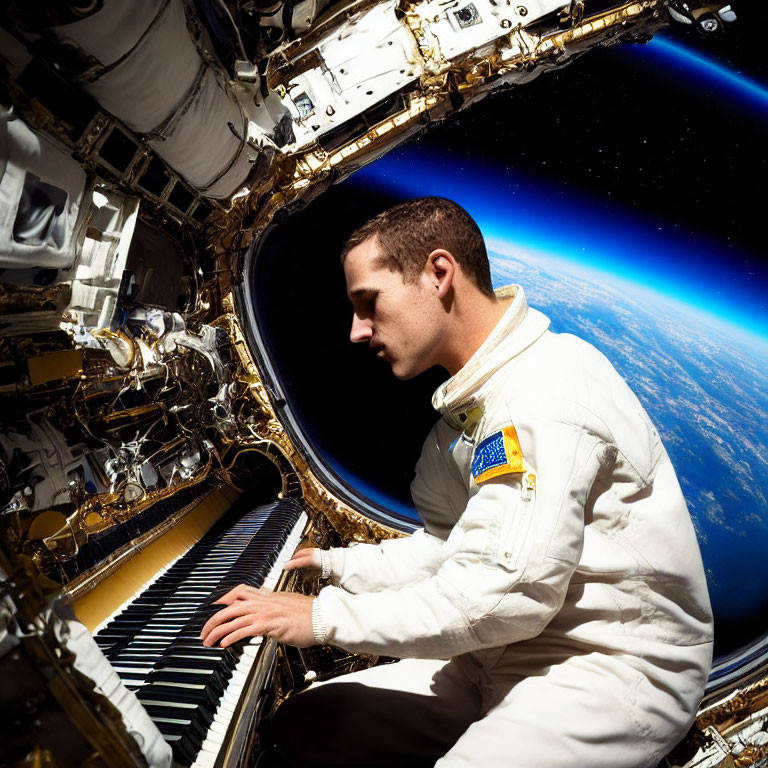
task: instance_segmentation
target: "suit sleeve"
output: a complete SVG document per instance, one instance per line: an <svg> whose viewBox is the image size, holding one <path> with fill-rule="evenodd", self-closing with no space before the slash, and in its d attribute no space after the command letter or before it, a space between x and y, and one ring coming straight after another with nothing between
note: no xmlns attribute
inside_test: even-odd
<svg viewBox="0 0 768 768"><path fill-rule="evenodd" d="M446 488L445 448L452 436L444 424L438 423L425 440L411 487L412 498L425 527L414 532L412 536L385 541L378 544L358 544L343 548L334 548L322 553L323 575L330 579L331 583L353 593L372 592L402 587L432 576L436 573L445 558L445 540L459 514L451 507L451 495ZM461 488L461 496L466 492Z"/></svg>
<svg viewBox="0 0 768 768"><path fill-rule="evenodd" d="M315 603L313 615L316 639L354 651L417 658L448 658L461 653L526 640L539 634L562 606L570 579L582 552L585 501L600 467L601 440L578 426L547 420L515 424L528 471L511 473L489 479L478 486L443 548L443 557L435 573L413 584L368 594L351 595L333 586L322 589Z"/></svg>
<svg viewBox="0 0 768 768"><path fill-rule="evenodd" d="M328 573L332 584L338 585L348 592L354 593L371 592L400 587L433 575L442 559L442 550L445 542L429 534L421 528L408 537L389 540L376 544L356 544L346 548L335 548L323 553L323 558L328 557L328 566L323 563L324 575Z"/></svg>

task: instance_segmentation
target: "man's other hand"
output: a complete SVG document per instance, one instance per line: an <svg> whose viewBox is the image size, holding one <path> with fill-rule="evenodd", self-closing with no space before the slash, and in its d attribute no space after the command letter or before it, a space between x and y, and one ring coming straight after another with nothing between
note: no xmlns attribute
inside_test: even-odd
<svg viewBox="0 0 768 768"><path fill-rule="evenodd" d="M304 548L297 551L292 558L283 565L283 570L302 569L310 569L321 570L320 550L316 548Z"/></svg>
<svg viewBox="0 0 768 768"><path fill-rule="evenodd" d="M312 624L312 613L313 597L292 592L274 592L241 584L233 589L216 602L226 605L207 621L201 633L204 646L212 646L219 642L220 647L226 647L246 637L265 636L272 637L284 643L303 648L315 643Z"/></svg>

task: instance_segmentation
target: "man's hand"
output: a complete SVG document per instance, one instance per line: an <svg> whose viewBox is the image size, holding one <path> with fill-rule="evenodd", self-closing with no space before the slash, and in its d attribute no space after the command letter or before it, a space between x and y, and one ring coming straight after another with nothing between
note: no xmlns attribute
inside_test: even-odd
<svg viewBox="0 0 768 768"><path fill-rule="evenodd" d="M308 547L301 549L295 553L293 557L283 565L283 570L302 569L309 569L320 570L320 550L315 548Z"/></svg>
<svg viewBox="0 0 768 768"><path fill-rule="evenodd" d="M201 633L204 646L212 646L220 641L220 647L226 647L246 637L267 636L288 644L303 648L315 643L312 624L312 613L313 597L296 593L263 590L241 584L233 589L216 602L226 605L207 621Z"/></svg>

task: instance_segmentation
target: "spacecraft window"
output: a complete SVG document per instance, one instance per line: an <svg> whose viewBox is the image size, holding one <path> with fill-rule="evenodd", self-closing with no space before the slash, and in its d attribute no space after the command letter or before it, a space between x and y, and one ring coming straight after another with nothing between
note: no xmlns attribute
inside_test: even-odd
<svg viewBox="0 0 768 768"><path fill-rule="evenodd" d="M476 7L473 3L470 3L458 10L453 11L453 15L457 21L460 29L463 29L481 23L482 19Z"/></svg>
<svg viewBox="0 0 768 768"><path fill-rule="evenodd" d="M431 406L431 394L447 374L435 368L410 381L396 381L388 365L371 354L366 345L352 344L349 335L352 312L339 259L342 242L358 225L398 201L344 184L331 188L302 211L294 213L268 232L252 255L250 274L252 308L257 343L267 364L268 386L286 403L282 418L303 451L321 465L337 491L369 513L368 505L413 521L415 513L410 497L410 485L423 441L438 416ZM307 233L314 233L308 248Z"/></svg>
<svg viewBox="0 0 768 768"><path fill-rule="evenodd" d="M167 201L182 212L186 212L189 208L194 200L194 196L182 183L177 181L170 193Z"/></svg>
<svg viewBox="0 0 768 768"><path fill-rule="evenodd" d="M130 165L138 149L138 145L121 130L114 128L109 134L98 151L99 156L119 172L125 172Z"/></svg>
<svg viewBox="0 0 768 768"><path fill-rule="evenodd" d="M191 215L194 220L200 223L203 223L210 213L212 209L211 207L203 203L199 203L194 209Z"/></svg>
<svg viewBox="0 0 768 768"><path fill-rule="evenodd" d="M164 164L157 157L153 157L148 164L146 169L139 180L139 185L151 193L159 197L170 181L170 176Z"/></svg>
<svg viewBox="0 0 768 768"><path fill-rule="evenodd" d="M305 119L315 112L314 104L306 93L302 92L297 95L298 96L293 97L294 103L299 113L299 119Z"/></svg>

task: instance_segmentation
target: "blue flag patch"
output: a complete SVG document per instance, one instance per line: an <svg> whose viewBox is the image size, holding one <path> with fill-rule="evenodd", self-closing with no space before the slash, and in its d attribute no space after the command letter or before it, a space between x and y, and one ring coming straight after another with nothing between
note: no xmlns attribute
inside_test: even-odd
<svg viewBox="0 0 768 768"><path fill-rule="evenodd" d="M471 470L474 479L477 484L505 474L518 473L524 472L523 457L514 425L510 425L492 434L484 439L477 445L473 457Z"/></svg>

